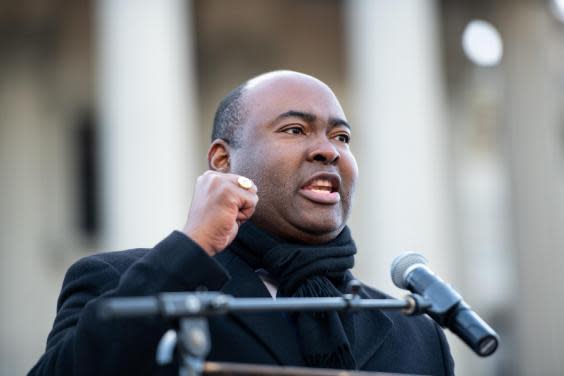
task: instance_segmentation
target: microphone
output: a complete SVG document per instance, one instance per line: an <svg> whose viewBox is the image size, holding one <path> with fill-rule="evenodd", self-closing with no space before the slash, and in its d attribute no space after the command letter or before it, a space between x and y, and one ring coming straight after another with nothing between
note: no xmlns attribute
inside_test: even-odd
<svg viewBox="0 0 564 376"><path fill-rule="evenodd" d="M478 316L454 289L431 271L427 266L428 262L426 258L417 252L407 252L395 258L391 267L391 275L393 283L398 287L420 295L431 304L425 312L443 327L447 327L469 346L474 352L483 357L493 354L498 346L499 338L496 332L484 321Z"/></svg>

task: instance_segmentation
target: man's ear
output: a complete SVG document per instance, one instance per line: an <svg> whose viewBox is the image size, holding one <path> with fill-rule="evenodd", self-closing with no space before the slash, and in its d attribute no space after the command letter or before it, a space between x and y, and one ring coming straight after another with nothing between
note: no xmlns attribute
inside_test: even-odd
<svg viewBox="0 0 564 376"><path fill-rule="evenodd" d="M212 143L208 151L208 163L209 169L221 172L226 173L230 172L230 148L229 144L225 141L221 139L215 139Z"/></svg>

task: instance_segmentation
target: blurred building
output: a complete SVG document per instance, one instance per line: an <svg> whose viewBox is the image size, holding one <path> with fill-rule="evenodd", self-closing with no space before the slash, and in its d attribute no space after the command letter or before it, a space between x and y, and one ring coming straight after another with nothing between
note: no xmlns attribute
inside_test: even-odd
<svg viewBox="0 0 564 376"><path fill-rule="evenodd" d="M563 103L564 93L564 27L551 12L547 1L333 1L109 0L0 2L0 311L0 375L23 374L40 358L56 311L56 300L66 269L79 258L94 252L152 245L183 224L195 178L206 169L206 153L215 106L232 87L257 74L274 69L293 69L314 75L332 86L353 123L352 145L361 171L351 226L359 247L356 272L363 280L398 297L403 294L388 281L389 265L397 253L417 249L429 257L433 269L456 287L468 301L501 334L501 348L493 357L481 360L455 338L450 336L459 375L559 375L564 366L559 349L564 347L563 304L558 287L563 284L564 236L559 227L564 223ZM498 26L504 45L503 61L495 67L479 67L467 60L460 45L464 26L477 17Z"/></svg>

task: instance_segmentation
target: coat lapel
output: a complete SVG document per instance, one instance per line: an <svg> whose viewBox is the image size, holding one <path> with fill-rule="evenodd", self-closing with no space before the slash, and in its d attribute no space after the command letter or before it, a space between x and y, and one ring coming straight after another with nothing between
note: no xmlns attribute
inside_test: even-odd
<svg viewBox="0 0 564 376"><path fill-rule="evenodd" d="M304 366L305 363L301 354L296 329L284 314L275 312L271 313L243 313L230 315L250 332L268 349L280 365L287 365ZM391 333L393 322L383 311L365 310L351 312L354 335L354 339L351 339L352 350L358 369L362 369L384 343ZM227 251L217 259L229 272L232 278L222 289L223 293L237 297L271 297L266 287L255 272L240 258ZM365 293L361 293L361 298L376 298Z"/></svg>
<svg viewBox="0 0 564 376"><path fill-rule="evenodd" d="M299 349L299 344L295 328L284 314L279 312L266 312L262 313L240 313L230 315L256 337L271 353L280 365L288 365L301 366L305 365ZM231 253L230 257L217 259L224 265L231 275L231 280L223 287L222 292L228 295L243 298L254 297L267 298L271 297L266 287L255 272L245 262Z"/></svg>
<svg viewBox="0 0 564 376"><path fill-rule="evenodd" d="M354 339L351 344L353 354L357 364L358 369L362 369L367 362L372 358L377 351L384 343L390 334L393 325L391 320L382 311L373 311L363 310L352 313L354 325Z"/></svg>
<svg viewBox="0 0 564 376"><path fill-rule="evenodd" d="M352 323L352 334L349 339L358 369L362 369L384 343L390 335L393 326L393 322L383 311L375 310L360 310L349 313L349 323ZM371 299L388 298L384 295L378 296L373 296L363 288L360 293L361 299ZM348 271L342 284L339 288L342 293L346 293L346 287L349 281L355 277Z"/></svg>

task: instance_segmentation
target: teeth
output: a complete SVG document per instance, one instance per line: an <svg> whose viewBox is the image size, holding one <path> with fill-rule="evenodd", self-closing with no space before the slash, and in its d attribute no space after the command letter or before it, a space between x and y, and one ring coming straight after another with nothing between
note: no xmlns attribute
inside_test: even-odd
<svg viewBox="0 0 564 376"><path fill-rule="evenodd" d="M322 189L312 188L311 191L319 193L327 194L332 192L328 191L330 190Z"/></svg>
<svg viewBox="0 0 564 376"><path fill-rule="evenodd" d="M311 186L324 187L332 188L332 185L330 181L323 179L316 179L310 184Z"/></svg>
<svg viewBox="0 0 564 376"><path fill-rule="evenodd" d="M333 190L333 185L330 180L324 179L315 179L310 182L304 189L307 189L312 191L313 192L327 194L331 193Z"/></svg>

